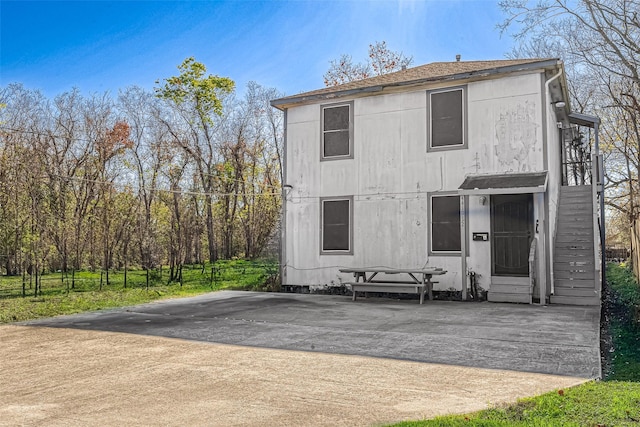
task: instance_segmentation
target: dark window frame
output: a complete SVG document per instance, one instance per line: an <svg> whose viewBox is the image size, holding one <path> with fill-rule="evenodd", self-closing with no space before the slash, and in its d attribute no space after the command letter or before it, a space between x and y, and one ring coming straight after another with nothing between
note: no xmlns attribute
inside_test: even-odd
<svg viewBox="0 0 640 427"><path fill-rule="evenodd" d="M468 129L467 86L461 86L451 87L427 91L427 152L447 151L450 150L464 149L468 148ZM453 92L457 91L461 92L461 116L462 132L461 130L462 143L457 144L433 146L433 133L432 112L433 114L432 99L433 95Z"/></svg>
<svg viewBox="0 0 640 427"><path fill-rule="evenodd" d="M354 213L353 196L340 196L338 197L326 197L320 198L320 255L353 255L353 227ZM325 202L334 202L336 201L348 201L349 206L348 221L348 249L324 249L325 227L324 216L325 218Z"/></svg>
<svg viewBox="0 0 640 427"><path fill-rule="evenodd" d="M468 256L468 234L466 230L466 225L468 222L468 196L461 196L456 192L439 192L435 193L430 193L428 199L428 221L429 227L428 250L428 254L431 256L461 256L462 251L461 239L460 242L460 249L454 250L442 250L434 249L434 238L433 227L434 223L433 200L434 198L447 197L455 197L458 201L458 213L457 228L463 233L461 229L462 225L462 215L464 215L465 228L464 233L466 251ZM459 208L461 197L464 197L464 210L461 216ZM439 221L435 224L439 224L443 221Z"/></svg>
<svg viewBox="0 0 640 427"><path fill-rule="evenodd" d="M351 159L355 156L353 155L354 137L354 102L352 101L337 103L321 105L320 130L320 160L325 161L347 159ZM333 108L343 107L346 106L349 108L349 120L348 129L332 130L325 130L325 110ZM343 132L348 130L348 153L344 155L325 155L325 135L330 133Z"/></svg>

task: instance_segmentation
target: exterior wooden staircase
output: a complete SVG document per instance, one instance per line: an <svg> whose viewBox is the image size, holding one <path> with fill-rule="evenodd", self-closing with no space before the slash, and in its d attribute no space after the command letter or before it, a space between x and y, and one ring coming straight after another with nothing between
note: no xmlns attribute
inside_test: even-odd
<svg viewBox="0 0 640 427"><path fill-rule="evenodd" d="M565 186L561 187L559 202L557 230L556 234L553 269L554 273L554 293L550 298L551 304L584 305L600 305L599 279L595 267L593 213L592 188L589 184L581 186Z"/></svg>

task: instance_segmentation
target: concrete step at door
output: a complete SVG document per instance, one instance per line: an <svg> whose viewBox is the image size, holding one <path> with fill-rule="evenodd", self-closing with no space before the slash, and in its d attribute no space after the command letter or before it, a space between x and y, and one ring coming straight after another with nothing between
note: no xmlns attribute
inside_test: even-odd
<svg viewBox="0 0 640 427"><path fill-rule="evenodd" d="M510 284L492 283L491 285L490 292L495 293L523 294L529 294L531 289L530 285Z"/></svg>
<svg viewBox="0 0 640 427"><path fill-rule="evenodd" d="M500 302L519 303L530 304L532 301L532 297L527 294L520 294L498 293L489 291L487 295L488 302Z"/></svg>
<svg viewBox="0 0 640 427"><path fill-rule="evenodd" d="M524 277L492 276L490 288L487 295L488 301L493 302L531 303L532 299L530 283L530 278Z"/></svg>

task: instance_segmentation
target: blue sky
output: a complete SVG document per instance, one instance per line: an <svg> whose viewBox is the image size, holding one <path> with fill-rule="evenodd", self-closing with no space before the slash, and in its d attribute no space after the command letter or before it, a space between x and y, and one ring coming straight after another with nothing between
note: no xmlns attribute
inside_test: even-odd
<svg viewBox="0 0 640 427"><path fill-rule="evenodd" d="M151 90L157 80L178 74L177 67L185 58L193 56L208 67L208 73L233 78L239 90L252 80L290 95L323 87L323 75L332 59L336 59L343 53L351 54L356 62L365 60L369 43L385 40L390 48L413 56L415 65L438 61L454 60L456 54L461 54L463 60L502 59L511 48L512 40L494 28L503 18L495 1L480 0L418 1L405 0L295 1L45 1L12 1L0 0L0 87L16 81L31 89L39 89L50 98L77 86L84 94L108 92L115 96L118 91L134 84Z"/></svg>

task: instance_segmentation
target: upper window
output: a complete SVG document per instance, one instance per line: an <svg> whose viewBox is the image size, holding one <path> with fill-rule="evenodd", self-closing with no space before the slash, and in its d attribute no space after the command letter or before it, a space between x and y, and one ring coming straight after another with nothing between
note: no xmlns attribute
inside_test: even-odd
<svg viewBox="0 0 640 427"><path fill-rule="evenodd" d="M348 103L322 106L322 148L321 159L327 159L353 158L353 139L352 135L353 129L353 102Z"/></svg>
<svg viewBox="0 0 640 427"><path fill-rule="evenodd" d="M321 199L321 253L326 254L352 254L352 204L353 198L348 198L341 198Z"/></svg>
<svg viewBox="0 0 640 427"><path fill-rule="evenodd" d="M428 149L431 150L460 148L466 148L466 95L464 86L451 89L432 91L427 92L428 100Z"/></svg>
<svg viewBox="0 0 640 427"><path fill-rule="evenodd" d="M431 196L431 252L461 252L461 231L460 208L460 196L456 195L449 196Z"/></svg>

